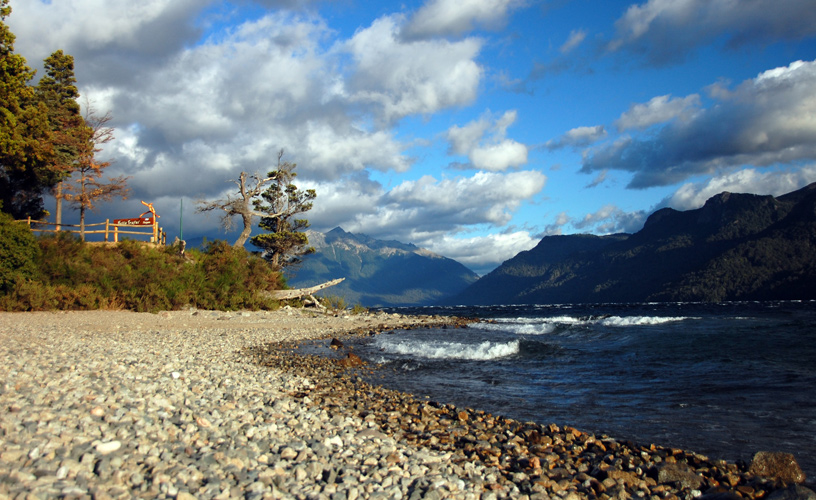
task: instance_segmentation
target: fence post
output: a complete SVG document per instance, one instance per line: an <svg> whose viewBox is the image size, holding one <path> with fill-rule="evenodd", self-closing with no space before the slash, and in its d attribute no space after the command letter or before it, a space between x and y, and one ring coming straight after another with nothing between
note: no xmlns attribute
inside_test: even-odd
<svg viewBox="0 0 816 500"><path fill-rule="evenodd" d="M106 243L109 241L109 219L106 219L105 227L104 240Z"/></svg>
<svg viewBox="0 0 816 500"><path fill-rule="evenodd" d="M114 225L114 242L117 243L118 243L118 231L119 227L118 225Z"/></svg>

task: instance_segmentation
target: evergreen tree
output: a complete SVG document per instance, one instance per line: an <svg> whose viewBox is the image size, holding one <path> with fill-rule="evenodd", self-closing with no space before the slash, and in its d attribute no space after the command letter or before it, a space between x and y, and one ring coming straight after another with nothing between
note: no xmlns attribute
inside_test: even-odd
<svg viewBox="0 0 816 500"><path fill-rule="evenodd" d="M17 218L31 217L40 218L45 214L43 203L43 191L52 187L61 179L61 173L51 167L55 164L46 104L39 102L33 88L28 85L35 73L27 65L25 58L14 53L14 35L4 21L10 14L9 0L0 0L0 198L2 210Z"/></svg>
<svg viewBox="0 0 816 500"><path fill-rule="evenodd" d="M311 210L313 201L316 197L315 189L299 190L294 183L296 164L281 161L284 151L279 151L277 168L266 176L272 180L267 190L261 193L262 200L255 200L254 205L256 210L268 214L260 219L259 227L269 232L252 237L250 241L254 245L264 250L264 256L277 269L297 263L303 255L314 253L314 247L309 247L308 236L300 231L309 227L309 222L304 219L293 219L296 215Z"/></svg>
<svg viewBox="0 0 816 500"><path fill-rule="evenodd" d="M79 96L74 73L74 58L58 50L45 60L46 75L39 82L36 89L39 99L48 107L48 118L52 134L52 143L55 155L55 162L52 168L60 172L63 178L71 175L79 166L79 161L85 151L93 147L89 144L92 132L81 115L79 105L76 100ZM55 218L58 230L62 220L62 206L64 181L60 181L54 189L56 204Z"/></svg>

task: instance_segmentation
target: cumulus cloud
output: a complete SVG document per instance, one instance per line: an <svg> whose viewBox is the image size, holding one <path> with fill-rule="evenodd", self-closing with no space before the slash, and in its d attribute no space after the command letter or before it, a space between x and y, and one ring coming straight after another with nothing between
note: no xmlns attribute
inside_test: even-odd
<svg viewBox="0 0 816 500"><path fill-rule="evenodd" d="M691 117L701 105L700 97L697 93L683 98L673 98L669 95L658 96L645 103L634 104L615 121L615 125L619 131L634 129L640 130L678 118Z"/></svg>
<svg viewBox="0 0 816 500"><path fill-rule="evenodd" d="M503 171L512 167L519 167L527 162L528 154L528 149L525 145L506 137L508 127L514 123L517 117L517 112L513 110L504 113L501 117L495 118L489 113L461 127L453 126L447 132L451 152L458 155L466 155L470 161L469 166L480 170L495 171Z"/></svg>
<svg viewBox="0 0 816 500"><path fill-rule="evenodd" d="M702 183L687 183L683 185L674 193L661 202L660 206L666 206L681 210L695 209L703 206L708 199L723 192L760 194L777 196L797 190L811 183L816 181L816 164L812 164L799 169L795 169L784 171L770 171L762 172L752 168L748 168L712 178Z"/></svg>
<svg viewBox="0 0 816 500"><path fill-rule="evenodd" d="M175 53L187 44L197 41L202 32L193 21L210 3L193 0L151 0L136 2L125 0L109 0L104 2L89 0L75 0L59 2L42 2L38 1L14 2L12 15L8 21L16 35L25 42L28 55L40 61L58 48L71 47L70 53L79 59L89 59L93 56L109 54L113 51L125 59L136 59L143 63L153 58ZM101 72L93 75L98 78L102 76ZM47 32L43 32L43 26L48 26Z"/></svg>
<svg viewBox="0 0 816 500"><path fill-rule="evenodd" d="M509 13L514 9L525 4L520 0L428 0L411 18L402 31L404 37L410 39L437 37L454 36L469 32L478 26L490 29L503 26Z"/></svg>
<svg viewBox="0 0 816 500"><path fill-rule="evenodd" d="M429 242L428 248L437 253L458 261L480 275L486 274L505 261L524 251L529 250L537 244L539 239L532 236L526 231L513 231L482 236L466 237L458 237L447 235Z"/></svg>
<svg viewBox="0 0 816 500"><path fill-rule="evenodd" d="M358 31L341 49L354 59L354 71L347 83L347 91L352 101L373 105L384 121L391 122L412 114L430 114L445 108L464 105L473 101L476 97L483 70L475 61L482 45L480 40L472 38L454 42L441 39L429 40L405 41L399 37L402 19L399 15L380 17L368 28Z"/></svg>
<svg viewBox="0 0 816 500"><path fill-rule="evenodd" d="M645 3L630 6L622 17L615 22L616 34L607 47L612 51L624 49L643 54L649 62L657 64L673 63L681 60L692 50L722 37L726 38L728 46L733 47L749 44L765 44L781 40L796 40L816 35L816 12L810 0L753 0L749 2L737 2L730 0L649 0Z"/></svg>
<svg viewBox="0 0 816 500"><path fill-rule="evenodd" d="M635 173L628 187L637 188L674 184L694 175L715 173L722 170L747 165L759 167L816 159L816 121L812 120L816 112L816 61L807 62L797 61L788 66L772 69L744 82L732 90L720 88L716 94L720 98L714 106L699 110L686 120L673 120L653 135L641 138L623 137L610 144L606 144L589 150L583 160L582 172L586 173L608 169L626 170Z"/></svg>
<svg viewBox="0 0 816 500"><path fill-rule="evenodd" d="M533 170L504 174L480 172L473 176L438 180L430 176L411 181L404 181L389 191L382 191L369 210L364 209L350 218L338 217L324 224L332 227L339 225L352 232L362 232L380 238L427 243L448 233L455 233L466 227L488 225L497 227L507 224L520 204L538 194L544 186L547 177Z"/></svg>
<svg viewBox="0 0 816 500"><path fill-rule="evenodd" d="M607 134L605 126L601 125L595 126L584 126L571 129L557 139L551 140L546 143L546 147L551 151L565 147L573 147L575 148L584 147L603 139Z"/></svg>

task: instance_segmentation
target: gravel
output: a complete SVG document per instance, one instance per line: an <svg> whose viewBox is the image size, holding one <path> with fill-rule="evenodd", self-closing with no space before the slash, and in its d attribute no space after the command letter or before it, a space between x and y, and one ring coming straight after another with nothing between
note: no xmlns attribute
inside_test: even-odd
<svg viewBox="0 0 816 500"><path fill-rule="evenodd" d="M571 428L520 422L440 403L428 402L365 383L354 371L367 369L353 354L337 359L297 355L298 341L373 334L385 330L447 324L460 327L463 319L380 314L329 315L286 308L272 312L173 311L156 314L111 311L31 313L0 313L0 500L55 498L174 498L184 500L196 498L401 499L611 499L691 500L697 497L721 500L811 498L811 489L751 475L746 466L709 461L706 457L653 445L622 444L607 436L596 437Z"/></svg>
<svg viewBox="0 0 816 500"><path fill-rule="evenodd" d="M424 495L430 484L460 498L480 498L480 485L438 470L447 454L408 446L378 432L372 423L359 418L330 418L327 411L293 395L313 386L308 373L293 374L254 364L242 350L266 343L319 338L329 335L427 323L432 320L389 315L333 316L286 309L273 312L245 312L179 311L156 314L117 312L0 313L0 499L71 498L325 498L353 500L357 498L413 498Z"/></svg>

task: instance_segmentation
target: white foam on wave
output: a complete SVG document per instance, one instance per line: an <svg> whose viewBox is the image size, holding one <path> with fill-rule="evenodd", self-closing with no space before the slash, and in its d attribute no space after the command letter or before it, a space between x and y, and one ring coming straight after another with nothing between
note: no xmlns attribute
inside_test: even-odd
<svg viewBox="0 0 816 500"><path fill-rule="evenodd" d="M629 326L656 325L687 320L687 317L664 317L642 316L623 317L615 316L611 316L598 320L599 323L606 326L619 326L624 327Z"/></svg>
<svg viewBox="0 0 816 500"><path fill-rule="evenodd" d="M496 320L496 323L477 323L470 326L473 328L488 331L497 331L508 332L521 335L538 335L552 333L556 328L555 324L539 321L529 321L520 319L511 321L505 320Z"/></svg>
<svg viewBox="0 0 816 500"><path fill-rule="evenodd" d="M588 325L598 325L613 327L651 326L683 321L694 318L685 317L657 316L587 316L583 317L569 316L555 316L553 317L521 318L498 318L489 323L477 323L470 326L473 328L488 331L500 331L520 335L541 335L553 333L559 327L581 326Z"/></svg>
<svg viewBox="0 0 816 500"><path fill-rule="evenodd" d="M424 341L420 342L412 341L378 342L378 347L391 354L407 355L430 359L488 360L502 358L519 353L519 341L514 341L503 343L485 341L478 344L471 344L455 342L437 341Z"/></svg>

